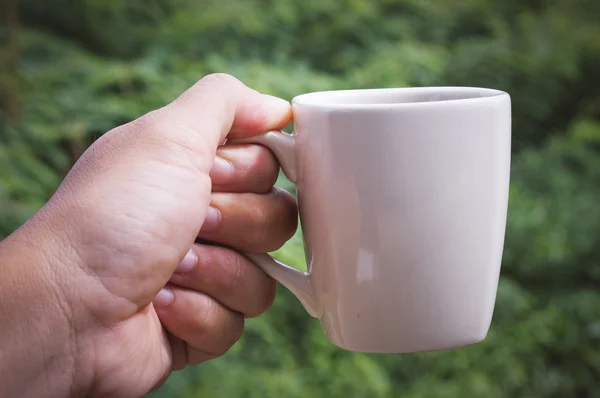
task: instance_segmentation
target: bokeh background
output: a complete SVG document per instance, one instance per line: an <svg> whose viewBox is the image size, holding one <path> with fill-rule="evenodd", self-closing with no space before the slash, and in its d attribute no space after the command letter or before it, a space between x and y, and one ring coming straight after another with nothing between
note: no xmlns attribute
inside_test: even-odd
<svg viewBox="0 0 600 398"><path fill-rule="evenodd" d="M344 352L327 343L316 320L309 317L291 294L281 288L273 308L259 318L248 321L245 335L225 357L175 374L152 397L572 397L600 397L600 22L600 0L297 0L3 0L1 16L0 91L0 238L8 235L48 199L74 161L101 134L171 100L204 75L213 72L229 72L255 89L287 99L304 92L331 89L437 85L491 86L512 94L514 118L512 171L507 237L497 304L490 333L484 343L456 350L405 355L372 355ZM300 232L275 255L299 268L305 268ZM294 191L282 176L278 184Z"/></svg>

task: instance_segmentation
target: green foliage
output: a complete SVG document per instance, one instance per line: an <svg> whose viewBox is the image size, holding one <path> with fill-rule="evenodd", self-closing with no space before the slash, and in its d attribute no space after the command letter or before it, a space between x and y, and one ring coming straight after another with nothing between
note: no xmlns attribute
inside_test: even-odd
<svg viewBox="0 0 600 398"><path fill-rule="evenodd" d="M326 342L317 320L309 318L292 294L281 288L273 308L257 319L248 320L246 333L228 354L218 360L174 374L164 387L150 396L189 397L205 396L274 397L600 397L600 82L600 2L592 0L534 0L436 2L428 0L308 0L301 2L266 0L101 0L12 1L6 2L0 33L5 43L0 52L0 237L7 236L50 197L64 175L86 147L108 130L168 102L206 73L229 72L256 89L288 99L303 92L329 89L435 85L463 85L493 87L509 91L513 100L513 153L509 215L501 281L491 330L484 343L456 350L395 356L358 354L342 351ZM305 268L301 230L275 256L295 267ZM293 186L282 177L277 183L293 192Z"/></svg>

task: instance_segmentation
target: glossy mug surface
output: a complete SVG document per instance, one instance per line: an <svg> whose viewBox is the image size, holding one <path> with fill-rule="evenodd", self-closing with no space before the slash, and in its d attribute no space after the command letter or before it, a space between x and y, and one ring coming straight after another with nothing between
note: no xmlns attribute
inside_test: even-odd
<svg viewBox="0 0 600 398"><path fill-rule="evenodd" d="M270 132L244 141L266 145L278 158L288 178L296 184L308 271L304 273L284 265L265 254L244 254L295 294L311 315L319 319L326 335L332 343L344 349L363 352L398 353L438 350L473 344L483 340L489 329L494 308L504 243L509 184L511 129L511 101L507 93L490 89L461 87L427 87L319 92L301 95L293 100L295 134Z"/></svg>

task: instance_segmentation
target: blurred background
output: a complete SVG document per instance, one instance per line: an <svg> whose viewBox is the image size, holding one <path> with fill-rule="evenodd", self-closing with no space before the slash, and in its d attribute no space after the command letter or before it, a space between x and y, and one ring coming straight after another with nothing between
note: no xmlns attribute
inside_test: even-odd
<svg viewBox="0 0 600 398"><path fill-rule="evenodd" d="M150 396L166 397L600 397L600 23L600 0L473 0L451 1L413 0L59 0L4 0L1 13L0 86L0 238L7 236L48 199L79 154L104 132L170 101L204 75L213 72L229 72L257 90L289 99L304 92L331 89L437 85L463 85L491 87L508 91L512 95L514 119L510 207L502 275L492 327L484 343L456 350L406 355L368 355L340 351L325 340L319 325L284 288L280 290L273 308L259 318L248 321L245 335L225 357L172 375L165 386ZM275 255L299 268L305 267L300 233ZM293 192L293 187L282 177L278 183Z"/></svg>

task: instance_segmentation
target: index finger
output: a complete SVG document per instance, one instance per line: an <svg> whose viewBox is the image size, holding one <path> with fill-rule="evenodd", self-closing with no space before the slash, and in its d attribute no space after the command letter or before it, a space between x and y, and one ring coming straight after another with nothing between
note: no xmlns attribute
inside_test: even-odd
<svg viewBox="0 0 600 398"><path fill-rule="evenodd" d="M233 138L247 137L271 130L280 129L291 121L292 113L290 103L282 99L261 93L248 87L232 76L218 73L207 75L169 104L137 120L143 123L147 119L164 127L160 129L165 140L176 140L196 152L198 157L202 157L202 171L209 173L218 145L224 141L226 137Z"/></svg>

